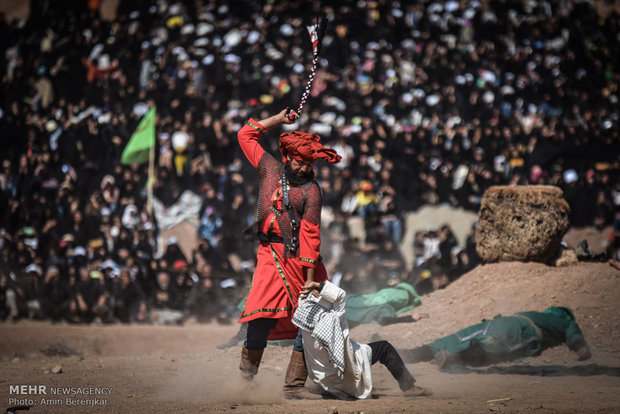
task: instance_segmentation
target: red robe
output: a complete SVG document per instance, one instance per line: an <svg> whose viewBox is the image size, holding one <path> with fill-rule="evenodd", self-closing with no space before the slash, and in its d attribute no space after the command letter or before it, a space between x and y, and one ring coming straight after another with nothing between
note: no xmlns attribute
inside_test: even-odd
<svg viewBox="0 0 620 414"><path fill-rule="evenodd" d="M326 267L319 261L320 247L320 225L304 219L306 214L302 214L299 232L299 256L283 258L283 243L261 242L257 254L257 264L248 296L245 302L239 322L245 322L260 318L274 318L280 320L269 336L269 340L286 339L294 339L299 329L290 322L296 308L300 291L305 282L302 266L315 268L315 281L319 282L327 280ZM262 157L271 157L269 165L281 165L257 143L262 133L255 128L247 124L238 132L238 141L244 153L252 165L257 169ZM270 213L260 224L259 230L264 233L272 232L281 237L280 229L274 213ZM282 210L282 196L281 185L270 195L274 206L277 210ZM308 212L307 216L320 217L321 204L318 204L319 212ZM251 118L249 122L264 132L264 127Z"/></svg>

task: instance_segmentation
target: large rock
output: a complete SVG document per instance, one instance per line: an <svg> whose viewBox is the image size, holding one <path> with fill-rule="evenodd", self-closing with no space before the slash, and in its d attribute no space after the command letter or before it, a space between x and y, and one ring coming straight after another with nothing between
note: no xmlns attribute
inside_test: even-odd
<svg viewBox="0 0 620 414"><path fill-rule="evenodd" d="M481 259L485 262L510 261L533 261L547 263L552 261L559 252L562 239L569 226L569 207L560 188L553 186L495 186L488 189L484 194L479 213L479 223L476 229L476 249Z"/></svg>

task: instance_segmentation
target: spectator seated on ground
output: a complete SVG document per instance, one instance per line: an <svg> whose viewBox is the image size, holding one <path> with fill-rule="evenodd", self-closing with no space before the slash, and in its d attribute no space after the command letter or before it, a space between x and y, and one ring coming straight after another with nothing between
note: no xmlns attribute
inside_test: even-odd
<svg viewBox="0 0 620 414"><path fill-rule="evenodd" d="M186 316L181 309L180 297L175 285L171 279L170 275L166 270L161 270L157 273L156 288L152 302L152 306L151 317L154 322L164 325L173 324L182 324Z"/></svg>
<svg viewBox="0 0 620 414"><path fill-rule="evenodd" d="M71 321L70 313L70 309L72 301L72 293L67 281L61 279L59 269L54 266L50 266L45 273L44 284L42 291L41 302L42 312L50 318L52 322Z"/></svg>
<svg viewBox="0 0 620 414"><path fill-rule="evenodd" d="M103 283L103 274L96 270L90 270L86 267L82 267L78 270L79 278L77 281L74 293L75 298L71 305L71 312L75 314L80 322L88 323L93 322L96 317L99 322L108 320L108 315L109 299L110 295Z"/></svg>
<svg viewBox="0 0 620 414"><path fill-rule="evenodd" d="M114 279L111 295L112 311L114 318L123 323L128 323L137 322L141 304L144 302L144 295L136 283L131 278L130 269L126 267L120 268L120 276Z"/></svg>

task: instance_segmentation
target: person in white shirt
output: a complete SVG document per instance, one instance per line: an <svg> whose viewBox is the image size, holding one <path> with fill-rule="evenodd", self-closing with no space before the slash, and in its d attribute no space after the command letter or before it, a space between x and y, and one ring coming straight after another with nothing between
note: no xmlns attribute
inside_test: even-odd
<svg viewBox="0 0 620 414"><path fill-rule="evenodd" d="M345 318L346 292L331 282L327 281L322 283L314 282L306 285L301 291L298 309L295 311L292 322L301 329L305 359L310 378L329 394L340 399L366 399L372 391L371 365L377 362L384 364L397 381L401 390L408 396L428 396L432 394L430 391L415 385L415 379L406 367L394 347L388 341L379 341L366 344L358 344L350 338L348 324Z"/></svg>

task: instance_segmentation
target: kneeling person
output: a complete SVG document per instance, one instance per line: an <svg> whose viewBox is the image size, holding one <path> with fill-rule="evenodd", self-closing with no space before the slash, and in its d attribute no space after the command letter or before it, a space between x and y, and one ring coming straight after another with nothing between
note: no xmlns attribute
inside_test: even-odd
<svg viewBox="0 0 620 414"><path fill-rule="evenodd" d="M415 385L415 380L392 345L386 341L380 341L367 344L359 344L349 338L349 328L345 317L346 291L327 281L322 283L314 282L307 285L300 294L299 307L295 312L292 321L302 332L304 352L309 377L331 395L341 399L366 399L372 391L371 365L377 362L384 364L397 381L401 390L408 396L429 396L431 392Z"/></svg>

